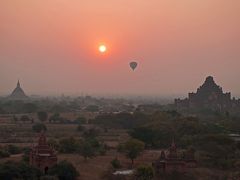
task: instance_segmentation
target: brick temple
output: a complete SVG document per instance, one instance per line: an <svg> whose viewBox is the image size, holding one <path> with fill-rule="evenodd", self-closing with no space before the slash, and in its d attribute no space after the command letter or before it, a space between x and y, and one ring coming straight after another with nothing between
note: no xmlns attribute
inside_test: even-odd
<svg viewBox="0 0 240 180"><path fill-rule="evenodd" d="M47 144L46 137L44 133L41 133L39 138L38 143L36 146L32 147L29 157L30 159L30 165L31 165L39 169L45 173L46 175L48 171L48 169L57 164L57 158L56 153L53 148L52 148Z"/></svg>
<svg viewBox="0 0 240 180"><path fill-rule="evenodd" d="M192 150L190 150L185 153L181 155L178 154L177 148L175 142L173 141L169 149L165 151L166 150L161 151L161 155L160 155L159 159L152 163L153 166L157 174L162 173L166 173L166 174L174 172L185 173L189 168L193 168L197 166L197 162L194 157L194 151Z"/></svg>
<svg viewBox="0 0 240 180"><path fill-rule="evenodd" d="M190 93L188 94L188 98L182 99L175 99L175 105L177 109L188 109L188 108L192 109L201 108L205 108L214 110L223 111L230 110L235 108L240 109L240 100L236 100L235 98L231 98L231 94L230 92L224 93L221 87L216 84L213 77L212 76L208 76L203 84L203 85L198 88L196 93Z"/></svg>

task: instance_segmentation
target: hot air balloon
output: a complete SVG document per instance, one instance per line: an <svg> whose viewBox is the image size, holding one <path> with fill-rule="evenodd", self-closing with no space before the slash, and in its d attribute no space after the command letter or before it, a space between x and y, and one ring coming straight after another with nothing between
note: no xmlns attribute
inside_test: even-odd
<svg viewBox="0 0 240 180"><path fill-rule="evenodd" d="M134 71L138 64L137 62L130 62L130 66L132 69Z"/></svg>

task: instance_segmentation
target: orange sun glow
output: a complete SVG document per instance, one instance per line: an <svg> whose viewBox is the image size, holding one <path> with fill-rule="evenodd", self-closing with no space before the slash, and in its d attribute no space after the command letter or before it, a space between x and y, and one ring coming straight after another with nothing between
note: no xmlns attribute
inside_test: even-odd
<svg viewBox="0 0 240 180"><path fill-rule="evenodd" d="M98 48L100 53L105 53L107 51L107 47L104 45L100 45L99 48Z"/></svg>

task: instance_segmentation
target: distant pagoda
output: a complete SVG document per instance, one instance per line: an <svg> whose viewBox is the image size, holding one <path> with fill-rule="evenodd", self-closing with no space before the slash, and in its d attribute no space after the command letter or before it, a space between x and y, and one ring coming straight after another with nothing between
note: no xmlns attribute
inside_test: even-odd
<svg viewBox="0 0 240 180"><path fill-rule="evenodd" d="M8 99L15 100L24 100L28 99L28 97L25 93L21 87L19 80L18 79L17 86L16 87L8 98Z"/></svg>
<svg viewBox="0 0 240 180"><path fill-rule="evenodd" d="M196 93L189 93L188 98L184 99L175 99L175 105L178 109L189 108L193 109L200 108L206 108L214 110L218 110L222 111L231 109L237 106L239 107L239 101L234 98L232 100L231 95L231 93L224 93L221 87L216 84L213 77L212 76L208 76L203 84L203 85L198 88Z"/></svg>

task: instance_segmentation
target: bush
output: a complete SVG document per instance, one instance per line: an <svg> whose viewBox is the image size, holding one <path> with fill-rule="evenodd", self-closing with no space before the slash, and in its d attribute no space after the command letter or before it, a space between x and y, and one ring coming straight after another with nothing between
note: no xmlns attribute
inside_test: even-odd
<svg viewBox="0 0 240 180"><path fill-rule="evenodd" d="M32 128L33 131L39 133L43 131L47 131L47 126L46 128L45 124L41 123L37 123L33 125Z"/></svg>
<svg viewBox="0 0 240 180"><path fill-rule="evenodd" d="M84 132L83 134L84 138L94 138L98 136L99 132L100 131L94 128L90 128L92 129L89 129L85 131Z"/></svg>
<svg viewBox="0 0 240 180"><path fill-rule="evenodd" d="M22 162L15 162L9 161L2 164L0 164L0 179L4 180L8 180L21 179L28 180L33 179L37 179L42 175L40 171L37 169L30 166L26 163Z"/></svg>
<svg viewBox="0 0 240 180"><path fill-rule="evenodd" d="M58 180L75 180L79 175L79 174L74 166L69 162L65 161L62 161L60 162L49 170L49 174L52 175L56 176L60 179Z"/></svg>
<svg viewBox="0 0 240 180"><path fill-rule="evenodd" d="M18 154L22 153L22 149L20 147L13 145L8 145L6 148L9 153L12 154Z"/></svg>
<svg viewBox="0 0 240 180"><path fill-rule="evenodd" d="M116 158L112 160L111 163L111 164L114 169L118 169L121 168L121 164L119 160Z"/></svg>
<svg viewBox="0 0 240 180"><path fill-rule="evenodd" d="M27 162L28 164L29 160L29 155L31 150L30 147L25 147L23 150L23 154L22 158L23 162Z"/></svg>
<svg viewBox="0 0 240 180"><path fill-rule="evenodd" d="M65 138L60 140L59 143L59 151L62 153L74 153L78 151L79 150L80 142L75 139L76 138L71 137L69 138Z"/></svg>
<svg viewBox="0 0 240 180"><path fill-rule="evenodd" d="M76 130L81 132L85 130L85 127L79 124L77 128L78 129Z"/></svg>
<svg viewBox="0 0 240 180"><path fill-rule="evenodd" d="M10 153L5 150L1 149L0 150L0 158L3 158L10 157Z"/></svg>
<svg viewBox="0 0 240 180"><path fill-rule="evenodd" d="M136 173L135 175L138 180L152 180L154 176L154 171L152 167L150 166L141 166L137 168Z"/></svg>
<svg viewBox="0 0 240 180"><path fill-rule="evenodd" d="M102 144L99 148L98 152L100 153L98 154L104 156L106 154L107 150L107 149L106 145Z"/></svg>
<svg viewBox="0 0 240 180"><path fill-rule="evenodd" d="M47 121L48 117L48 113L43 111L39 112L37 114L39 120L43 122L46 121Z"/></svg>
<svg viewBox="0 0 240 180"><path fill-rule="evenodd" d="M54 113L51 117L50 115L49 122L54 122L54 123L58 121L60 120L58 119L62 119L61 118L59 113Z"/></svg>
<svg viewBox="0 0 240 180"><path fill-rule="evenodd" d="M31 121L31 120L27 115L23 115L22 117L21 115L20 121L24 122Z"/></svg>
<svg viewBox="0 0 240 180"><path fill-rule="evenodd" d="M131 159L132 163L132 167L134 163L134 161L139 155L140 155L143 150L144 152L144 144L143 142L136 139L131 139L127 141L124 145L124 152L127 158Z"/></svg>
<svg viewBox="0 0 240 180"><path fill-rule="evenodd" d="M86 124L87 122L86 118L82 117L78 117L74 122L78 124Z"/></svg>
<svg viewBox="0 0 240 180"><path fill-rule="evenodd" d="M53 149L58 151L59 149L59 142L56 140L52 138L50 139L49 139L47 143L49 143L47 144L53 148Z"/></svg>
<svg viewBox="0 0 240 180"><path fill-rule="evenodd" d="M91 105L87 106L85 110L91 112L95 112L99 111L99 107L96 105Z"/></svg>
<svg viewBox="0 0 240 180"><path fill-rule="evenodd" d="M82 142L79 150L79 154L84 157L85 161L89 158L91 158L95 156L95 149L93 145L92 143L91 145L91 142L87 140L86 139L83 143Z"/></svg>

